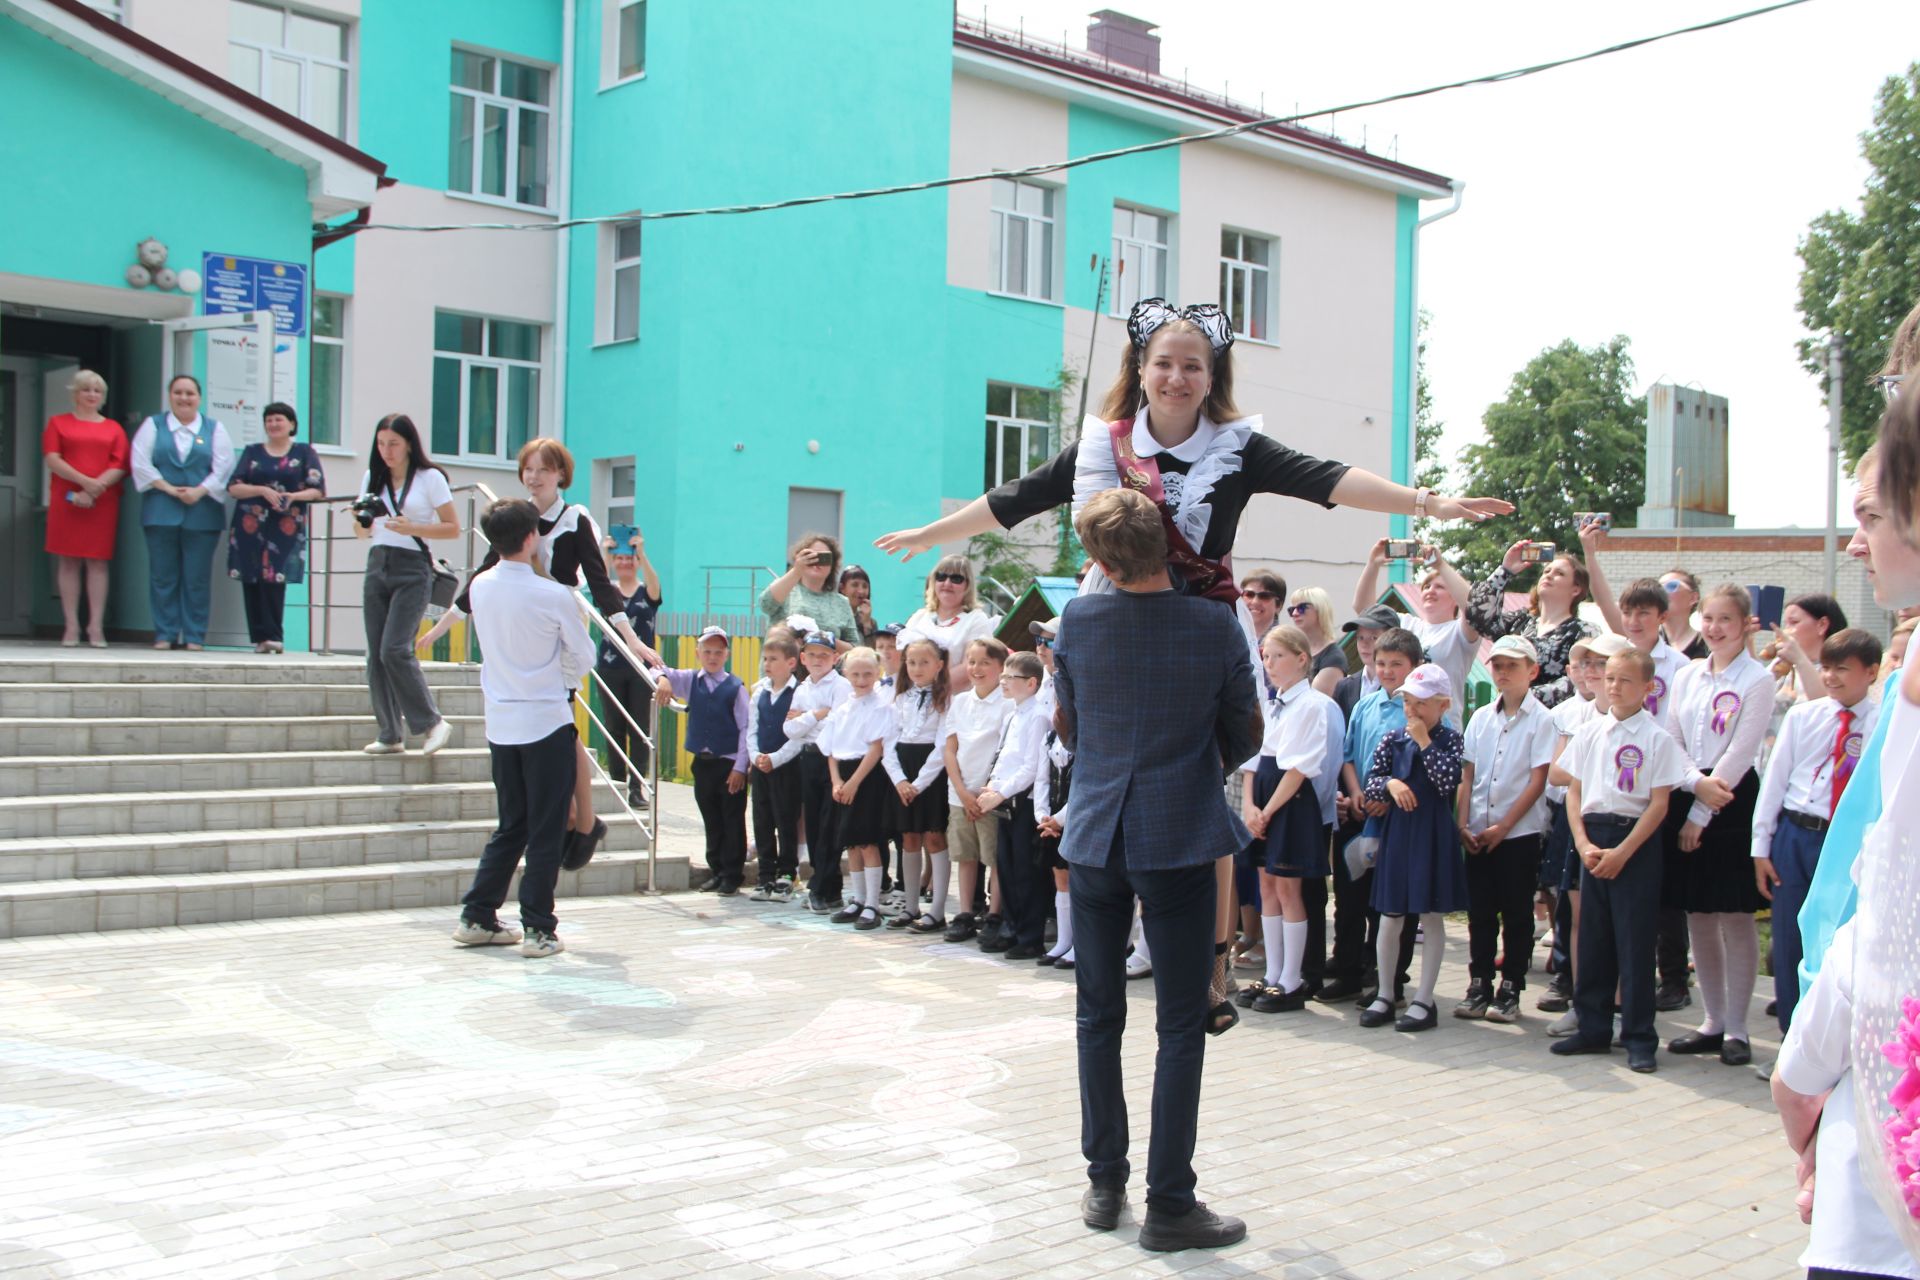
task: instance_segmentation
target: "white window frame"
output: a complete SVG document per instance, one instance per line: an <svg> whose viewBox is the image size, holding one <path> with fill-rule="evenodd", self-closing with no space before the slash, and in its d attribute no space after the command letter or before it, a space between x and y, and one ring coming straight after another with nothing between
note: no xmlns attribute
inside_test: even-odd
<svg viewBox="0 0 1920 1280"><path fill-rule="evenodd" d="M1117 230L1112 235L1111 259L1113 271L1108 315L1125 318L1137 302L1148 297L1172 297L1173 279L1173 215L1137 205L1117 201L1112 208L1116 219L1124 212L1134 224L1125 235ZM1141 216L1161 219L1165 239L1156 243L1137 234L1136 219ZM1130 249L1144 266L1131 281L1119 266L1127 261ZM1149 286L1146 277L1156 277Z"/></svg>
<svg viewBox="0 0 1920 1280"><path fill-rule="evenodd" d="M613 525L617 523L631 524L637 527L637 457L630 455L608 460L606 469L607 495L602 505L603 532L609 536ZM628 492L624 495L617 493L619 476L625 471ZM616 546L615 551L625 550Z"/></svg>
<svg viewBox="0 0 1920 1280"><path fill-rule="evenodd" d="M259 54L261 81L239 86L260 98L267 100L265 81L272 60L276 58L298 64L300 69L300 101L296 116L317 128L325 128L312 119L312 67L323 66L339 70L342 78L342 95L338 138L346 139L349 134L353 98L351 62L352 26L330 15L291 9L284 5L245 0L251 7L278 13L281 20L281 44L275 47L235 37L231 32L232 0L228 0L229 27L228 46L249 49ZM301 18L341 28L342 47L349 51L349 56L338 60L297 51L286 46L286 22L296 13ZM108 6L96 3L93 7L106 11ZM124 15L115 15L117 20L124 22Z"/></svg>
<svg viewBox="0 0 1920 1280"><path fill-rule="evenodd" d="M604 90L646 79L646 27L647 17L646 0L601 0L601 31L600 88ZM627 11L637 11L641 42L641 68L638 72L622 75L619 64L620 25Z"/></svg>
<svg viewBox="0 0 1920 1280"><path fill-rule="evenodd" d="M459 449L448 457L459 462L513 466L517 450L509 451L505 414L512 369L530 369L538 375L534 405L534 421L529 425L528 440L543 435L544 401L548 391L546 359L550 345L547 325L528 320L435 308L435 324L442 313L482 321L482 354L439 349L436 335L432 360L450 359L459 362L459 402L456 422L459 433ZM476 367L496 370L497 385L495 429L496 452L488 454L469 451L470 433L469 415L471 371ZM491 354L491 323L495 321L528 326L536 330L540 352L540 357L531 361ZM429 408L428 439L432 438L433 411ZM435 450L436 460L443 455Z"/></svg>
<svg viewBox="0 0 1920 1280"><path fill-rule="evenodd" d="M640 334L640 286L645 237L642 233L642 251L630 257L621 257L619 253L619 232L625 228L638 228L642 225L636 217L619 221L600 224L597 249L595 346L610 345L638 341ZM635 281L632 322L633 332L622 336L619 331L621 317L618 313L618 281L620 273L630 270L634 273Z"/></svg>
<svg viewBox="0 0 1920 1280"><path fill-rule="evenodd" d="M1228 256L1223 247L1220 258L1220 267L1225 277L1218 305L1230 316L1234 313L1232 289L1245 288L1251 298L1251 277L1263 273L1267 276L1266 303L1263 317L1265 334L1261 336L1235 329L1237 338L1267 345L1278 345L1278 310L1280 238L1276 235L1246 230L1226 224L1221 233L1266 242L1268 262L1262 265L1243 257L1237 258ZM1251 308L1250 301L1243 313Z"/></svg>
<svg viewBox="0 0 1920 1280"><path fill-rule="evenodd" d="M317 292L315 296L315 310L321 298L337 301L340 309L339 334L332 337L319 335L317 323L310 322L309 339L311 347L337 348L340 379L337 399L339 439L330 443L313 442L316 450L322 453L353 454L350 436L351 414L349 410L348 391L351 376L348 335L351 318L351 295ZM312 404L319 361L310 354L309 387L309 418L313 420ZM310 438L318 422L309 421L308 432Z"/></svg>
<svg viewBox="0 0 1920 1280"><path fill-rule="evenodd" d="M1063 187L1017 179L999 178L989 183L992 214L990 252L991 294L1057 305L1061 304L1058 265L1062 250L1063 228ZM1026 277L1011 288L1006 278L1005 249L1010 223L1019 222L1028 242ZM1043 192L1048 211L1037 213L1017 209L1020 191L1031 190ZM1043 261L1037 261L1032 249L1036 240L1049 243ZM1002 196L1002 183L1010 183L1014 190L1013 207L1008 207ZM1035 227L1048 227L1051 235L1035 236Z"/></svg>
<svg viewBox="0 0 1920 1280"><path fill-rule="evenodd" d="M84 0L88 7L122 25L127 25L128 18L127 9L129 0Z"/></svg>
<svg viewBox="0 0 1920 1280"><path fill-rule="evenodd" d="M1052 418L1033 419L1017 416L1020 393L1025 392L1047 397L1050 403L1056 393L1049 389L991 379L987 384L988 408L986 419L988 428L987 459L993 466L985 485L989 489L1026 474L1030 468L1029 459L1034 456L1034 437L1038 435L1042 456L1050 456L1054 452L1056 423ZM1015 412L1002 415L991 411L991 399L994 389L1003 387L1010 391L1009 408ZM1019 456L1010 472L1005 449L1005 430L1010 427L1017 431Z"/></svg>
<svg viewBox="0 0 1920 1280"><path fill-rule="evenodd" d="M457 43L450 50L493 61L492 91L476 90L452 82L449 69L449 93L467 100L472 123L473 151L468 175L469 189L453 187L450 155L447 193L454 197L514 208L554 212L555 105L551 101L558 83L558 71L550 65L539 61ZM543 176L547 202L536 204L519 201L512 194L519 185L520 111L537 111L544 120L547 171ZM508 129L502 195L493 195L480 189L484 154L482 144L484 113L487 106L504 110ZM547 103L535 103L499 93L502 66L508 64L540 71L547 75Z"/></svg>

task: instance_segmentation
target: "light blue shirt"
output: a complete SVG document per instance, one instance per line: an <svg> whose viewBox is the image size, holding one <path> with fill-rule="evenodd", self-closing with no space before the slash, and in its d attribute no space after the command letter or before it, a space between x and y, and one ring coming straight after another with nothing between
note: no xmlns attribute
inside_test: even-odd
<svg viewBox="0 0 1920 1280"><path fill-rule="evenodd" d="M1803 950L1798 976L1803 998L1810 989L1836 931L1855 915L1858 890L1851 873L1867 834L1882 814L1882 793L1878 784L1884 741L1893 718L1891 700L1901 697L1897 671L1881 689L1881 711L1871 737L1854 770L1854 778L1873 785L1849 785L1843 793L1824 838L1814 875L1798 918Z"/></svg>
<svg viewBox="0 0 1920 1280"><path fill-rule="evenodd" d="M1380 744L1388 734L1406 724L1404 704L1399 693L1389 694L1382 688L1377 688L1358 702L1346 730L1344 760L1355 767L1363 785L1374 756Z"/></svg>

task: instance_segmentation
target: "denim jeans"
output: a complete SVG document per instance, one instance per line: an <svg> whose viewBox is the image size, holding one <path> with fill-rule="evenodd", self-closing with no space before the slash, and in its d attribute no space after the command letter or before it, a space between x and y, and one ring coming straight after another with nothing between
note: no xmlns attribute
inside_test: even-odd
<svg viewBox="0 0 1920 1280"><path fill-rule="evenodd" d="M1777 1021L1783 1035L1787 1032L1800 995L1798 969L1804 953L1798 918L1804 904L1824 842L1825 832L1810 831L1780 817L1770 847L1770 858L1781 881L1774 887L1772 900L1771 965L1773 970Z"/></svg>
<svg viewBox="0 0 1920 1280"><path fill-rule="evenodd" d="M426 553L382 546L372 547L363 584L363 614L367 643L367 670L370 694L381 743L401 743L406 733L423 734L441 719L415 652L415 639L428 602L431 583L431 567Z"/></svg>
<svg viewBox="0 0 1920 1280"><path fill-rule="evenodd" d="M483 852L469 891L463 899L463 918L487 925L496 925L498 908L504 903L515 869L526 859L519 890L520 920L525 929L555 932L554 895L573 794L577 760L575 727L569 723L537 742L509 745L489 743L499 822Z"/></svg>
<svg viewBox="0 0 1920 1280"><path fill-rule="evenodd" d="M1125 959L1136 895L1142 904L1142 921L1153 962L1158 1043L1151 1108L1151 1129L1147 1168L1148 1208L1177 1215L1194 1207L1196 1178L1192 1166L1205 1044L1205 1022L1214 953L1215 874L1212 861L1172 870L1133 871L1127 868L1123 832L1117 830L1107 863L1100 867L1074 863L1069 876L1076 962L1078 1063L1082 1102L1082 1147L1093 1186L1124 1188L1130 1174L1128 1117L1122 1082L1121 1047L1128 1005Z"/></svg>

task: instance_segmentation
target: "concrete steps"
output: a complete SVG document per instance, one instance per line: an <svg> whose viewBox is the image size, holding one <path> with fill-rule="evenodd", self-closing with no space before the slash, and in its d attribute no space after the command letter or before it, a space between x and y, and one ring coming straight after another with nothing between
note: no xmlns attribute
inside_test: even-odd
<svg viewBox="0 0 1920 1280"><path fill-rule="evenodd" d="M463 895L496 816L476 668L426 663L436 700L455 725L453 741L440 753L373 757L359 750L376 731L359 660L117 651L81 657L49 646L0 645L0 937L191 924L415 906L452 906ZM588 868L560 876L561 895L632 893L646 888L649 836L603 795L610 833ZM690 859L662 854L654 867L660 890L686 889Z"/></svg>

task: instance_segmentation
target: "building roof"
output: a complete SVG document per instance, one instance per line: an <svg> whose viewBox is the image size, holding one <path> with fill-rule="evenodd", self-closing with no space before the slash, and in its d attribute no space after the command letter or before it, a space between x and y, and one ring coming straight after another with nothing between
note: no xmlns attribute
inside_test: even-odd
<svg viewBox="0 0 1920 1280"><path fill-rule="evenodd" d="M1115 95L1164 113L1193 118L1201 127L1240 124L1263 118L1268 113L1161 75L1153 75L1062 44L1053 43L956 15L954 33L955 50L992 62L1024 68L1072 85ZM1348 176L1409 194L1435 198L1452 192L1451 178L1366 151L1326 134L1289 124L1262 126L1243 135L1282 148L1307 167L1344 171Z"/></svg>
<svg viewBox="0 0 1920 1280"><path fill-rule="evenodd" d="M390 184L384 163L99 12L81 0L0 0L0 16L7 17L306 171L309 197L316 218L323 219L368 206L379 186Z"/></svg>

